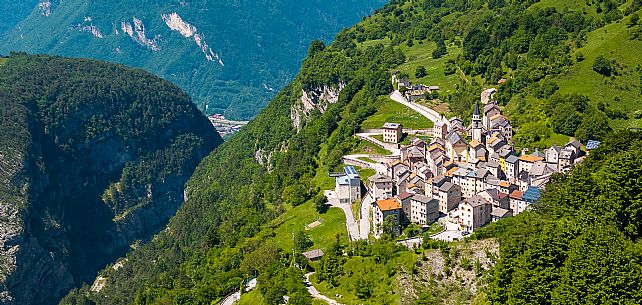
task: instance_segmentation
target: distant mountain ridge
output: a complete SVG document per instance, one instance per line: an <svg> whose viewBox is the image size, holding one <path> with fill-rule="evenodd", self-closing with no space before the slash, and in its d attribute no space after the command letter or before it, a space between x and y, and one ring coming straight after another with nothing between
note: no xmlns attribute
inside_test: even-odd
<svg viewBox="0 0 642 305"><path fill-rule="evenodd" d="M0 6L6 15L0 26L0 33L4 42L0 48L0 54L18 51L100 59L143 68L177 84L189 93L200 108L208 113L220 112L232 118L251 118L286 84L291 80L305 55L310 41L317 38L330 40L339 29L356 22L387 1L382 0L308 1L283 0L279 1L253 0L231 1L209 0L179 1L173 0L151 1L114 1L48 0L37 3L28 1L19 5L10 0L0 0Z"/></svg>

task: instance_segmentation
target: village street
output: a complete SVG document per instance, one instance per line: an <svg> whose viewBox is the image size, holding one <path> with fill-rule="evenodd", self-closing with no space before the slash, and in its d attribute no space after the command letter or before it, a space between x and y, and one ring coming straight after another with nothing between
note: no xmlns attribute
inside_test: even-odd
<svg viewBox="0 0 642 305"><path fill-rule="evenodd" d="M374 137L374 136L379 135L381 135L381 133L357 133L355 136L359 138L370 142L389 151L390 151L391 155L399 156L401 153L400 148L399 150L398 145L390 143L385 143L375 138Z"/></svg>
<svg viewBox="0 0 642 305"><path fill-rule="evenodd" d="M372 198L369 193L364 196L361 204L360 217L361 218L359 223L360 227L360 239L367 240L369 236L371 225L371 221L370 217L371 211L371 207L374 202Z"/></svg>
<svg viewBox="0 0 642 305"><path fill-rule="evenodd" d="M370 158L370 155L364 154L357 154L353 155L347 155L343 156L343 160L345 164L349 164L361 167L373 169L376 172L380 174L386 174L387 170L385 164L379 163L374 163L363 160L362 158Z"/></svg>
<svg viewBox="0 0 642 305"><path fill-rule="evenodd" d="M445 226L445 230L435 235L431 236L432 239L445 241L450 242L458 240L462 237L462 233L459 229L459 225L450 221L448 221L447 217L439 220L441 224Z"/></svg>

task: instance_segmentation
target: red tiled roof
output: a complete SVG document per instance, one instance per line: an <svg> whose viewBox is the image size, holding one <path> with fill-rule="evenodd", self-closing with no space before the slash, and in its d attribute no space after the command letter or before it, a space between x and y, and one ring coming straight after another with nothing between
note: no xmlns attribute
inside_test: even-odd
<svg viewBox="0 0 642 305"><path fill-rule="evenodd" d="M523 195L523 192L516 190L515 190L509 195L511 199L514 199L521 200Z"/></svg>
<svg viewBox="0 0 642 305"><path fill-rule="evenodd" d="M378 207L381 211L389 211L399 209L403 208L402 207L398 199L394 198L389 198L391 199L379 200L376 203Z"/></svg>

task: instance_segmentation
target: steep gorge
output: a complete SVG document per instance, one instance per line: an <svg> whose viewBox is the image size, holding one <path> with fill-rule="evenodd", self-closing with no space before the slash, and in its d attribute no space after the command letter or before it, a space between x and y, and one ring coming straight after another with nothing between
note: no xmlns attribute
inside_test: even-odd
<svg viewBox="0 0 642 305"><path fill-rule="evenodd" d="M147 241L162 228L183 202L183 187L200 160L222 141L207 120L191 102L190 98L177 87L145 72L94 61L16 54L0 63L0 100L2 104L0 122L0 208L2 212L0 242L1 271L0 286L0 301L4 304L53 304L70 289L94 278L97 271L141 242Z"/></svg>

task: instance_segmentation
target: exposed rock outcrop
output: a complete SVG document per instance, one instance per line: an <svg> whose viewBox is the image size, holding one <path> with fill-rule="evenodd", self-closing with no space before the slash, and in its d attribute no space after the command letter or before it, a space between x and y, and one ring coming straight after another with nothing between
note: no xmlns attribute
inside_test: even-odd
<svg viewBox="0 0 642 305"><path fill-rule="evenodd" d="M142 20L135 17L132 17L133 24L127 21L121 21L121 28L122 32L129 36L132 40L139 44L148 48L153 51L161 51L157 41L160 37L158 35L153 38L148 38L145 30L145 26Z"/></svg>
<svg viewBox="0 0 642 305"><path fill-rule="evenodd" d="M194 26L184 21L178 13L175 12L170 14L162 14L161 16L166 25L172 30L177 32L186 38L190 38L193 39L201 51L204 54L207 61L218 62L221 66L225 66L223 62L219 55L213 51L205 41L203 34L198 32L198 29Z"/></svg>
<svg viewBox="0 0 642 305"><path fill-rule="evenodd" d="M291 107L291 117L294 127L299 131L300 131L302 124L310 118L311 112L315 109L319 110L323 114L329 105L337 102L339 98L339 95L345 86L345 82L341 82L335 87L326 85L320 86L308 91L302 89L302 95L300 99L301 103L297 103Z"/></svg>

